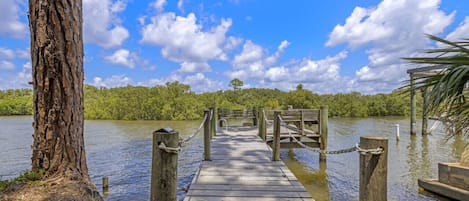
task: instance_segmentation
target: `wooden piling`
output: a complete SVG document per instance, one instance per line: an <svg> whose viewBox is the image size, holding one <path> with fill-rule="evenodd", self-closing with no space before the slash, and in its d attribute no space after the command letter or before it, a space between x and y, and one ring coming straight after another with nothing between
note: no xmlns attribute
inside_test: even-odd
<svg viewBox="0 0 469 201"><path fill-rule="evenodd" d="M304 111L302 110L300 110L300 118L299 131L301 135L304 135Z"/></svg>
<svg viewBox="0 0 469 201"><path fill-rule="evenodd" d="M275 111L274 114L274 130L273 141L273 145L272 160L275 161L279 161L280 159L280 122L280 111Z"/></svg>
<svg viewBox="0 0 469 201"><path fill-rule="evenodd" d="M328 106L320 106L320 118L319 122L320 138L320 150L324 150L323 151L327 150L328 134ZM320 153L320 160L326 160L326 156L324 153Z"/></svg>
<svg viewBox="0 0 469 201"><path fill-rule="evenodd" d="M205 120L204 125L204 160L209 161L211 160L210 153L211 134L210 133L210 113L207 109L206 111L204 111Z"/></svg>
<svg viewBox="0 0 469 201"><path fill-rule="evenodd" d="M383 148L384 152L380 154L374 154L368 153L364 154L360 154L359 158L360 162L359 171L359 201L387 201L387 167L388 145L388 139L385 137L361 137L360 140L360 145L359 145L361 149L370 149Z"/></svg>
<svg viewBox="0 0 469 201"><path fill-rule="evenodd" d="M222 110L219 108L218 107L217 112L218 120L221 120L222 119L221 114ZM223 121L219 121L219 127L222 128L223 126Z"/></svg>
<svg viewBox="0 0 469 201"><path fill-rule="evenodd" d="M108 176L104 176L102 179L102 185L103 191L103 195L107 195L109 192L109 183Z"/></svg>
<svg viewBox="0 0 469 201"><path fill-rule="evenodd" d="M257 117L257 113L258 109L254 107L252 110L253 116L253 126L257 126L258 125L257 122L258 124Z"/></svg>
<svg viewBox="0 0 469 201"><path fill-rule="evenodd" d="M177 182L177 173L178 153L169 152L161 148L160 147L163 143L165 147L172 148L179 148L179 133L168 127L158 130L153 133L153 145L152 162L150 200L153 201L162 200L175 201L177 197L176 198Z"/></svg>
<svg viewBox="0 0 469 201"><path fill-rule="evenodd" d="M259 110L258 113L258 134L260 138L264 140L262 133L263 126L263 122L264 118L262 110Z"/></svg>
<svg viewBox="0 0 469 201"><path fill-rule="evenodd" d="M413 73L410 73L410 111L410 129L411 135L415 135L416 133L416 113L415 109L416 105L415 98L415 82Z"/></svg>
<svg viewBox="0 0 469 201"><path fill-rule="evenodd" d="M210 109L211 116L211 120L210 124L211 128L210 127L211 131L211 136L216 136L216 122L217 120L216 119L215 110L212 106Z"/></svg>
<svg viewBox="0 0 469 201"><path fill-rule="evenodd" d="M427 130L428 124L428 113L427 111L428 107L428 103L427 88L423 88L422 91L423 104L422 113L422 135L426 135L428 134Z"/></svg>

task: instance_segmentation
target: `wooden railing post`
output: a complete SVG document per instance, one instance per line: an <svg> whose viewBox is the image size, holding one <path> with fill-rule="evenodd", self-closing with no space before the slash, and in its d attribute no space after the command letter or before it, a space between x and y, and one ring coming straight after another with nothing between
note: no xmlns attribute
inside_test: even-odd
<svg viewBox="0 0 469 201"><path fill-rule="evenodd" d="M324 150L323 151L327 150L328 126L328 106L320 106L320 117L319 121L320 139L320 150ZM326 155L322 153L320 155L320 160L326 160Z"/></svg>
<svg viewBox="0 0 469 201"><path fill-rule="evenodd" d="M265 110L261 109L259 111L259 135L262 140L266 141L266 139L265 126L266 126L264 113L263 111Z"/></svg>
<svg viewBox="0 0 469 201"><path fill-rule="evenodd" d="M387 201L387 173L388 139L385 137L360 137L360 143L359 145L361 149L370 149L383 148L384 152L380 154L360 154L359 158L360 162L359 171L359 201Z"/></svg>
<svg viewBox="0 0 469 201"><path fill-rule="evenodd" d="M210 145L211 141L210 126L210 113L207 109L206 111L204 111L205 120L204 125L204 160L208 161L212 160L210 158Z"/></svg>
<svg viewBox="0 0 469 201"><path fill-rule="evenodd" d="M215 110L212 106L210 109L211 116L211 120L210 124L211 128L211 136L216 136L216 122L217 120L216 119Z"/></svg>
<svg viewBox="0 0 469 201"><path fill-rule="evenodd" d="M170 152L159 147L162 146L172 148L179 148L179 133L168 127L157 130L153 134L153 145L152 160L150 200L152 201L163 200L174 201L178 198L176 196L177 184L177 175L178 153Z"/></svg>
<svg viewBox="0 0 469 201"><path fill-rule="evenodd" d="M219 108L218 107L217 112L218 120L221 120L222 118L221 114L222 115L221 113L223 111ZM222 128L223 126L223 121L219 121L219 127Z"/></svg>
<svg viewBox="0 0 469 201"><path fill-rule="evenodd" d="M258 125L257 116L258 118L257 113L258 110L255 106L252 110L253 116L254 116L253 121L253 126L257 126Z"/></svg>
<svg viewBox="0 0 469 201"><path fill-rule="evenodd" d="M280 111L275 111L274 114L274 126L273 145L273 153L272 160L275 161L279 161L280 159L280 128L281 130L280 123Z"/></svg>
<svg viewBox="0 0 469 201"><path fill-rule="evenodd" d="M299 131L301 135L304 135L304 111L302 110L300 110L300 118Z"/></svg>

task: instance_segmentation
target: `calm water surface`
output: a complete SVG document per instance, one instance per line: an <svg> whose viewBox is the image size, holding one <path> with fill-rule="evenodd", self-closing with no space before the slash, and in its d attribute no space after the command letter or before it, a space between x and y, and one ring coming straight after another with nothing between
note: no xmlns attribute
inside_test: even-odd
<svg viewBox="0 0 469 201"><path fill-rule="evenodd" d="M419 135L412 137L408 136L409 131L408 120L403 118L395 118L337 119L331 118L329 122L329 150L348 148L359 142L360 136L374 135L379 136L387 136L389 140L388 183L388 200L446 200L428 193L418 193L417 178L437 178L437 162L451 162L456 161L467 142L462 139L446 139L445 133L437 126L432 135L424 137ZM149 198L152 140L151 133L155 130L168 125L178 131L183 138L191 135L198 127L201 121L85 121L85 139L89 174L99 190L102 188L101 183L102 176L109 176L110 192L105 200L145 200ZM280 156L313 196L317 200L358 200L358 152L336 155L328 155L326 163L319 163L318 154L304 149L283 149ZM0 175L1 179L13 178L23 170L30 168L30 161L32 138L32 117L0 117L0 154ZM185 146L180 156L178 170L178 186L185 187L189 185L202 159L203 144L202 135L198 135ZM395 138L395 124L400 124L401 139L398 143ZM179 200L184 197L184 191L178 191Z"/></svg>

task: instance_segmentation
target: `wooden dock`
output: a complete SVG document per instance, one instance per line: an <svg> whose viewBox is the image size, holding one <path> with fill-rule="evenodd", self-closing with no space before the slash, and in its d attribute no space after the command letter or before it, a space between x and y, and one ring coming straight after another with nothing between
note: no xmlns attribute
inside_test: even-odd
<svg viewBox="0 0 469 201"><path fill-rule="evenodd" d="M272 161L272 152L270 148L258 135L258 131L257 127L230 127L228 130L220 129L215 137L213 137L211 147L211 161L203 161L199 170L193 180L184 200L187 201L213 201L217 200L233 201L238 200L275 201L287 201L306 200L313 201L310 194L286 166L282 161Z"/></svg>

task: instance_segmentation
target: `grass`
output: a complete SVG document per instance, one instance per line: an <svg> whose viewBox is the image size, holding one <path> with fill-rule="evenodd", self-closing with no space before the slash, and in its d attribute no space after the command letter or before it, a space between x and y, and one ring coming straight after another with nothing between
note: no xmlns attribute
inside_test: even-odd
<svg viewBox="0 0 469 201"><path fill-rule="evenodd" d="M43 175L43 171L35 172L31 170L24 170L18 177L8 180L0 180L0 192L8 188L9 186L18 184L22 184L31 183L37 181L41 179Z"/></svg>

